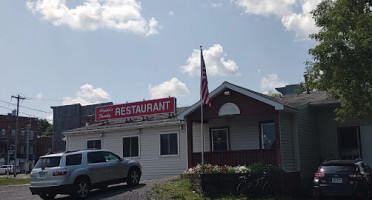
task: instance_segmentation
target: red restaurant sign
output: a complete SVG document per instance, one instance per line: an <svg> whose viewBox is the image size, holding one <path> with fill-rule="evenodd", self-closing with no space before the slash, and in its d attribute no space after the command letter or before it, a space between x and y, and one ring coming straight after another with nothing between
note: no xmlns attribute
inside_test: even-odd
<svg viewBox="0 0 372 200"><path fill-rule="evenodd" d="M96 121L99 121L113 119L148 115L166 113L176 113L176 99L173 97L168 98L137 102L124 104L108 106L98 107L96 109Z"/></svg>

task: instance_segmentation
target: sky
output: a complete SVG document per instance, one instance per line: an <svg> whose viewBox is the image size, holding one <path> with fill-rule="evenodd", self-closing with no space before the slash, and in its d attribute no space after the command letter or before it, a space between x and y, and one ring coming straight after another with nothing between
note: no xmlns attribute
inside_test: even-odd
<svg viewBox="0 0 372 200"><path fill-rule="evenodd" d="M200 99L200 46L202 46L207 72L209 91L212 91L225 81L262 93L275 92L275 88L303 82L304 63L312 58L308 53L309 49L315 47L316 41L309 39L309 34L318 32L319 28L315 26L310 13L321 0L127 0L0 0L0 115L6 115L16 108L17 99L11 97L19 95L26 98L20 101L20 116L31 117L52 120L52 107L79 103L83 105L106 102L118 104L168 97L177 97L177 107L190 106Z"/></svg>

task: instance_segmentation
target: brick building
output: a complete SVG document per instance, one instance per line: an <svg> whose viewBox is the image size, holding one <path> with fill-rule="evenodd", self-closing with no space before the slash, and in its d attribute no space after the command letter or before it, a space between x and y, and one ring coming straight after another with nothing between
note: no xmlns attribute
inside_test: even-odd
<svg viewBox="0 0 372 200"><path fill-rule="evenodd" d="M53 111L53 129L54 127L53 133L52 150L55 152L61 152L66 150L66 144L64 138L63 132L73 129L78 128L85 126L89 124L95 123L95 111L96 107L109 105L113 105L112 101L107 103L97 104L84 106L77 104L60 106L56 106L52 107Z"/></svg>
<svg viewBox="0 0 372 200"><path fill-rule="evenodd" d="M51 150L51 138L41 138L37 137L38 119L36 118L23 117L19 116L19 124L18 135L16 132L16 116L11 114L6 115L0 115L0 165L5 164L15 164L19 167L21 171L28 170L34 165L39 156L46 154L47 152ZM17 161L15 161L13 152L15 151L9 150L15 147L16 136L18 140L17 149Z"/></svg>

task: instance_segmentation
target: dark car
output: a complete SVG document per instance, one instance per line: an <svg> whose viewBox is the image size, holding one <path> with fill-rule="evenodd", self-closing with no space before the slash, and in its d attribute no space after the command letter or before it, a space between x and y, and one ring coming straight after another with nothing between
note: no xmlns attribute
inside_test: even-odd
<svg viewBox="0 0 372 200"><path fill-rule="evenodd" d="M371 185L371 179L370 168L366 163L359 159L355 160L329 160L322 163L319 167L317 171L314 175L314 181L313 192L315 199L321 199L326 196L335 196L339 197L343 196L347 197L352 197L352 199L371 199L372 190Z"/></svg>

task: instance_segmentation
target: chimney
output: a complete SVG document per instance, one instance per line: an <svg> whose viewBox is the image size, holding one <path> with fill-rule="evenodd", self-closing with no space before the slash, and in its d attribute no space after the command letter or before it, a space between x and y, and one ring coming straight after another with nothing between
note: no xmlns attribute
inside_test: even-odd
<svg viewBox="0 0 372 200"><path fill-rule="evenodd" d="M309 73L307 72L305 72L303 76L304 76L305 84L306 93L309 94L310 94L308 83Z"/></svg>

